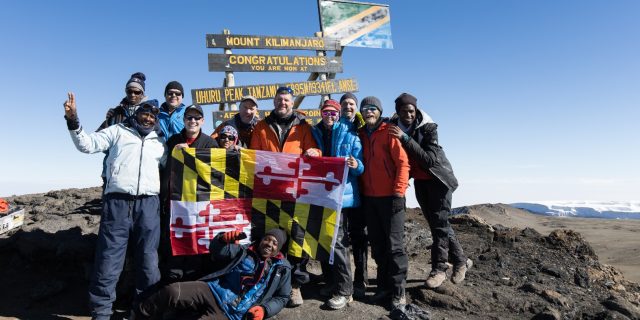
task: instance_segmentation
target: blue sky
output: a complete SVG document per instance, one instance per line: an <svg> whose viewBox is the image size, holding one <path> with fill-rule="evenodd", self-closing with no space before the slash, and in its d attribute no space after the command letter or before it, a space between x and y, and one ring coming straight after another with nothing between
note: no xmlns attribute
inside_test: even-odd
<svg viewBox="0 0 640 320"><path fill-rule="evenodd" d="M454 205L551 200L637 200L640 187L640 133L637 122L640 117L640 2L633 0L598 1L592 0L518 0L462 0L418 1L385 0L390 6L394 49L346 48L343 56L344 72L338 78L357 78L360 89L358 96L376 95L382 100L386 115L392 114L394 97L405 91L418 96L418 103L439 125L440 140L462 185L454 195ZM126 81L133 72L142 71L147 75L147 95L161 99L165 84L173 79L182 82L186 90L221 86L224 73L207 71L207 53L222 53L222 49L206 49L205 34L230 29L234 34L310 36L319 29L316 0L247 1L34 1L26 0L7 3L0 12L0 91L4 99L0 129L3 151L0 160L0 196L47 191L54 188L96 186L100 184L101 155L85 155L74 149L64 123L62 104L70 90L76 93L82 126L94 130L103 119L107 109L121 101ZM308 73L235 73L236 84L244 85L306 80ZM302 108L315 108L318 97L307 98ZM277 54L313 54L301 51L281 51ZM263 100L260 108L271 109L271 103ZM236 52L269 53L262 50L240 50ZM204 130L213 130L210 120Z"/></svg>

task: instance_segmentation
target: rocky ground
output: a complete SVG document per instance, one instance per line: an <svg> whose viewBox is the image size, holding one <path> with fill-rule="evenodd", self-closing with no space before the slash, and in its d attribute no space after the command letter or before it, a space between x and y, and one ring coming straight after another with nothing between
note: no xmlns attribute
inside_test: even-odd
<svg viewBox="0 0 640 320"><path fill-rule="evenodd" d="M498 211L505 210L503 205L482 205L458 210L462 212L451 219L460 241L474 264L463 284L455 285L448 281L436 290L425 289L424 280L430 268L429 258L430 232L419 210L409 208L405 227L407 251L410 259L410 270L407 282L407 298L416 319L640 319L640 287L637 283L626 281L621 273L613 267L601 264L592 248L579 233L569 230L556 230L545 236L530 228L520 229L488 224L472 212L477 209ZM100 214L100 188L56 190L45 194L17 196L7 199L26 208L25 226L0 237L0 319L88 319L89 313L86 304L87 280L93 257L93 251ZM323 306L324 299L317 294L322 283L314 283L302 289L306 304L294 309L286 309L274 319L387 319L390 315L386 308L356 301L341 311L331 311ZM120 299L117 304L118 309L127 310L126 299ZM375 265L372 261L370 275L375 275ZM120 312L114 318L121 319L125 312Z"/></svg>

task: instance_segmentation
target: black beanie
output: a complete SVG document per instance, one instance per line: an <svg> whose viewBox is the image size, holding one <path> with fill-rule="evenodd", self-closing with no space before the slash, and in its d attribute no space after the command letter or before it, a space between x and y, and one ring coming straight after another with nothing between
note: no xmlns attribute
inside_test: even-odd
<svg viewBox="0 0 640 320"><path fill-rule="evenodd" d="M347 92L339 99L339 101L341 105L343 101L347 99L353 99L355 103L356 107L358 105L358 101L356 97L353 93Z"/></svg>
<svg viewBox="0 0 640 320"><path fill-rule="evenodd" d="M416 108L418 108L417 102L417 98L412 95L408 93L401 93L395 100L395 105L396 111L397 113L398 108L404 105L410 104L414 106Z"/></svg>
<svg viewBox="0 0 640 320"><path fill-rule="evenodd" d="M369 97L365 97L361 102L360 107L361 108L367 105L372 105L376 107L380 111L381 115L383 111L382 105L379 99L373 96L367 96Z"/></svg>
<svg viewBox="0 0 640 320"><path fill-rule="evenodd" d="M265 236L270 235L276 238L277 240L277 248L280 252L282 248L287 239L286 233L283 230L276 228L272 229L271 229L265 233Z"/></svg>
<svg viewBox="0 0 640 320"><path fill-rule="evenodd" d="M179 90L183 97L184 97L184 90L182 84L177 81L171 81L166 85L164 93L166 97L167 93L170 89Z"/></svg>
<svg viewBox="0 0 640 320"><path fill-rule="evenodd" d="M141 72L137 72L133 74L132 73L131 77L126 84L125 89L132 87L139 89L144 92L145 90L145 84L146 76Z"/></svg>

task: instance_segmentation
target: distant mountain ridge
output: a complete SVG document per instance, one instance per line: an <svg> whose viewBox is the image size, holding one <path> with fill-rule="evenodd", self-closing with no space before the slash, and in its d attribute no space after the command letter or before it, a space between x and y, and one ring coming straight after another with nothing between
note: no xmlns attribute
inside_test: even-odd
<svg viewBox="0 0 640 320"><path fill-rule="evenodd" d="M529 202L511 203L510 206L528 211L537 214L550 216L567 217L600 218L605 219L640 219L640 202L632 201L603 201L599 202L593 201L543 201L539 202Z"/></svg>

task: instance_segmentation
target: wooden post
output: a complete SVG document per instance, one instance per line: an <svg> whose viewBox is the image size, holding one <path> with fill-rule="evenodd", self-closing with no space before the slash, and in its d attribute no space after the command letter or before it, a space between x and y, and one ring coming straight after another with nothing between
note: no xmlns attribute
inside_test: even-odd
<svg viewBox="0 0 640 320"><path fill-rule="evenodd" d="M225 71L225 79L223 83L224 88L225 87L231 87L235 86L235 80L234 75L232 71ZM237 104L235 102L233 103L229 103L228 106L228 110L232 110L233 111L238 110ZM230 48L224 48L224 53L227 54L232 54L232 52ZM222 34L230 34L230 30L228 29L224 29ZM220 109L221 111L225 110L225 104L223 103L224 104L220 104Z"/></svg>

